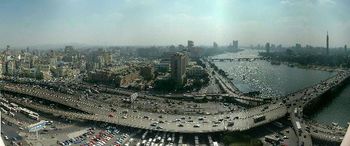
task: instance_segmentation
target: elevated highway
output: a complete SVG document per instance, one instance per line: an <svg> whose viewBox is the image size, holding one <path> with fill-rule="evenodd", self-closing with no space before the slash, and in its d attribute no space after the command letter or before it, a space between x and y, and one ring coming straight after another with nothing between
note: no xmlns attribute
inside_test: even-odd
<svg viewBox="0 0 350 146"><path fill-rule="evenodd" d="M51 101L71 107L86 112L86 113L71 113L40 107L44 105L36 105L33 103L22 104L22 105L48 113L65 116L75 119L81 119L104 122L127 126L138 128L155 130L172 132L191 133L201 133L225 131L242 131L271 122L284 116L287 112L286 106L281 103L272 103L245 110L214 115L210 115L200 114L191 116L183 114L177 115L154 113L142 111L130 111L130 109L116 107L114 112L109 105L96 102L92 100L79 100L75 97L68 95L51 91L41 88L34 88L30 86L13 85L8 84L3 86L1 90L7 93L30 96ZM253 120L256 117L264 117L258 121Z"/></svg>
<svg viewBox="0 0 350 146"><path fill-rule="evenodd" d="M299 144L302 145L302 144L307 145L312 145L311 137L318 139L329 141L338 142L343 138L344 133L340 133L334 129L327 129L330 132L324 133L325 130L323 125L317 124L312 124L312 122L307 122L307 120L303 119L303 111L304 107L314 100L320 97L327 92L336 88L342 84L347 80L348 80L350 75L349 72L341 71L337 75L330 78L320 83L310 87L301 90L291 94L283 98L283 102L285 102L288 107L288 112L290 115L293 126L296 132L299 136ZM300 129L295 125L296 121L301 123L301 127ZM319 132L314 132L310 127L314 129L319 129Z"/></svg>
<svg viewBox="0 0 350 146"><path fill-rule="evenodd" d="M270 100L271 99L266 99L255 97L245 96L239 89L235 87L229 79L221 75L211 67L210 68L210 63L212 62L206 62L208 61L200 60L206 64L208 72L214 72L213 76L219 86L226 94L219 94L216 96L222 96L226 97L233 98L242 103L253 105L258 105ZM256 57L258 58L232 58L226 59L232 61L236 59L257 59L261 57ZM213 61L217 60L215 58L213 59L208 59L212 61Z"/></svg>

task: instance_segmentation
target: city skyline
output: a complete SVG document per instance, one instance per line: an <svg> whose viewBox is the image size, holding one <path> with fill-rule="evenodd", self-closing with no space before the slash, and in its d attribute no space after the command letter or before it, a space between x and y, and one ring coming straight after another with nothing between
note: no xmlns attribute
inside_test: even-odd
<svg viewBox="0 0 350 146"><path fill-rule="evenodd" d="M345 0L174 0L6 0L0 0L0 72L0 146L7 145L25 146L29 145L92 146L230 146L238 145L265 146L275 145L302 146L320 145L333 146L347 146L350 142L350 51L346 48L350 41L350 19L348 8L350 1Z"/></svg>
<svg viewBox="0 0 350 146"><path fill-rule="evenodd" d="M251 1L234 0L204 1L176 1L172 2L157 0L136 1L132 0L107 1L101 2L93 0L89 1L72 0L60 1L43 1L39 0L25 1L18 1L2 1L0 19L0 33L5 35L0 36L0 45L22 46L20 47L47 44L71 44L69 43L92 45L169 45L186 44L186 40L193 40L196 45L204 45L211 46L214 41L221 46L227 46L233 40L239 40L241 46L248 46L252 44L264 44L268 42L285 46L292 46L296 43L318 46L326 46L324 38L328 29L330 40L330 48L339 47L349 44L350 20L346 6L350 3L344 0L311 0L291 1L287 0Z"/></svg>

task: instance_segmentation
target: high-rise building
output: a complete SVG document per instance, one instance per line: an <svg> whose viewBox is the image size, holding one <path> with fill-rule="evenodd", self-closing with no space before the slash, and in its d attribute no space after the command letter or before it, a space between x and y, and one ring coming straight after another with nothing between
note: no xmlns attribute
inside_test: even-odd
<svg viewBox="0 0 350 146"><path fill-rule="evenodd" d="M193 58L197 58L201 56L203 51L203 49L198 47L194 47L190 49L189 52L189 56Z"/></svg>
<svg viewBox="0 0 350 146"><path fill-rule="evenodd" d="M74 51L74 50L73 46L65 46L64 53L66 54L70 54L71 55Z"/></svg>
<svg viewBox="0 0 350 146"><path fill-rule="evenodd" d="M327 30L326 43L326 53L328 56L329 52L329 37L328 32Z"/></svg>
<svg viewBox="0 0 350 146"><path fill-rule="evenodd" d="M265 45L266 53L270 53L270 43L268 41Z"/></svg>
<svg viewBox="0 0 350 146"><path fill-rule="evenodd" d="M218 48L218 44L215 42L213 42L213 48Z"/></svg>
<svg viewBox="0 0 350 146"><path fill-rule="evenodd" d="M183 84L184 82L185 75L186 71L186 55L182 53L176 52L171 58L171 77L179 84Z"/></svg>
<svg viewBox="0 0 350 146"><path fill-rule="evenodd" d="M344 46L344 51L347 52L347 45Z"/></svg>
<svg viewBox="0 0 350 146"><path fill-rule="evenodd" d="M64 56L62 60L66 62L72 62L73 60L74 53L74 49L73 46L65 46L64 52Z"/></svg>
<svg viewBox="0 0 350 146"><path fill-rule="evenodd" d="M2 62L0 60L0 79L2 77L3 73Z"/></svg>
<svg viewBox="0 0 350 146"><path fill-rule="evenodd" d="M188 48L187 47L188 50L194 47L194 42L190 40L188 40L188 44L187 46Z"/></svg>
<svg viewBox="0 0 350 146"><path fill-rule="evenodd" d="M232 45L233 49L238 49L238 40L233 40L233 41Z"/></svg>
<svg viewBox="0 0 350 146"><path fill-rule="evenodd" d="M5 55L10 55L10 45L8 45L6 46Z"/></svg>
<svg viewBox="0 0 350 146"><path fill-rule="evenodd" d="M301 49L301 44L297 43L296 45L296 49Z"/></svg>

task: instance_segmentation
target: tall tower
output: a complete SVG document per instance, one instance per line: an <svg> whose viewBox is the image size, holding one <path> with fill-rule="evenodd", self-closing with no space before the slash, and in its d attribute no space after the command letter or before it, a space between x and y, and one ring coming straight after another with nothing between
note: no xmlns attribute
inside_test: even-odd
<svg viewBox="0 0 350 146"><path fill-rule="evenodd" d="M327 30L326 43L326 53L328 56L329 52L329 37L328 32Z"/></svg>
<svg viewBox="0 0 350 146"><path fill-rule="evenodd" d="M266 53L270 53L270 43L268 41L265 45Z"/></svg>
<svg viewBox="0 0 350 146"><path fill-rule="evenodd" d="M347 52L347 45L344 46L344 51Z"/></svg>
<svg viewBox="0 0 350 146"><path fill-rule="evenodd" d="M194 42L192 40L188 40L188 45L187 46L188 50L192 49L194 46Z"/></svg>
<svg viewBox="0 0 350 146"><path fill-rule="evenodd" d="M6 47L5 54L8 55L9 55L10 51L10 45L7 45Z"/></svg>

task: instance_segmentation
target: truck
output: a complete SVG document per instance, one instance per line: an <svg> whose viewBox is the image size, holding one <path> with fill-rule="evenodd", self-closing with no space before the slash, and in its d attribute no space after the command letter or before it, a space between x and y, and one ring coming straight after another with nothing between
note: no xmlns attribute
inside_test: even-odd
<svg viewBox="0 0 350 146"><path fill-rule="evenodd" d="M266 119L265 115L257 115L259 116L255 116L253 117L254 123L257 123L265 120Z"/></svg>
<svg viewBox="0 0 350 146"><path fill-rule="evenodd" d="M10 103L10 104L12 107L17 109L18 107L18 105L14 103Z"/></svg>
<svg viewBox="0 0 350 146"><path fill-rule="evenodd" d="M295 108L294 111L295 116L298 116L298 108Z"/></svg>
<svg viewBox="0 0 350 146"><path fill-rule="evenodd" d="M302 128L299 121L296 121L296 126L299 132L301 132L301 128Z"/></svg>
<svg viewBox="0 0 350 146"><path fill-rule="evenodd" d="M15 116L15 114L11 112L9 112L9 115L13 117Z"/></svg>

